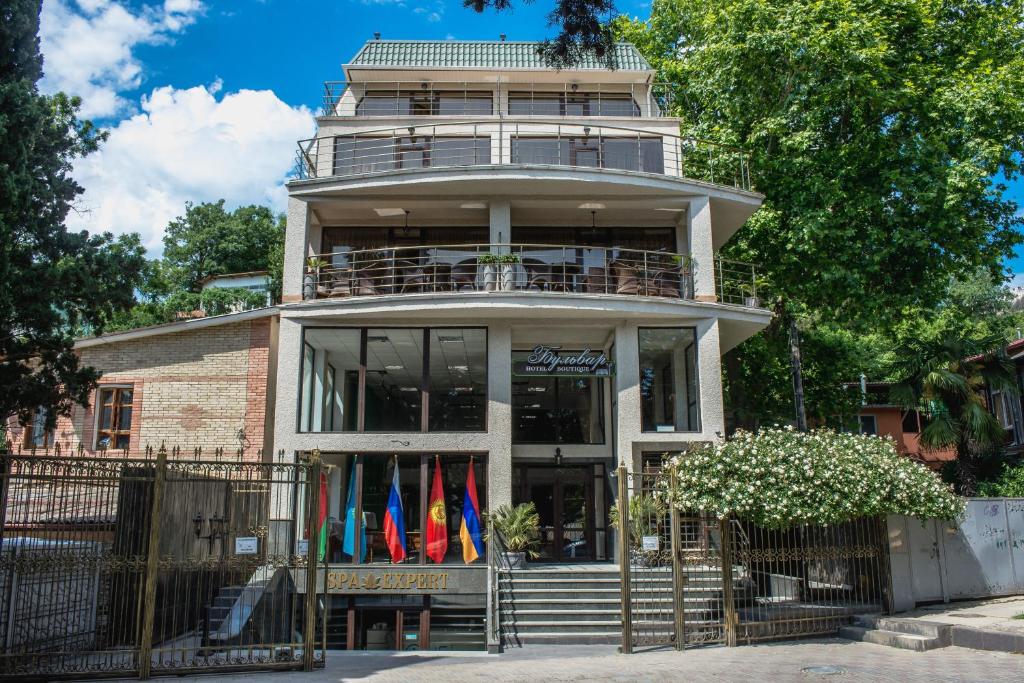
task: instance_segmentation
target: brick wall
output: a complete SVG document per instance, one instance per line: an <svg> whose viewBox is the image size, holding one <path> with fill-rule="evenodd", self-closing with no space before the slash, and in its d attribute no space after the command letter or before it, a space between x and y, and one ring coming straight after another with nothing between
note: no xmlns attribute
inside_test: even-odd
<svg viewBox="0 0 1024 683"><path fill-rule="evenodd" d="M147 446L179 446L190 456L194 448L201 447L206 453L220 447L234 453L241 446L247 459L255 459L264 442L265 426L269 421L266 402L271 323L268 318L95 346L81 350L82 363L101 370L100 388L106 385L131 386L134 390L130 453L139 456ZM93 453L96 445L95 391L88 408L76 407L69 418L59 418L54 439L63 448L76 448L80 442L88 453ZM22 429L16 425L10 431L15 444L23 441Z"/></svg>

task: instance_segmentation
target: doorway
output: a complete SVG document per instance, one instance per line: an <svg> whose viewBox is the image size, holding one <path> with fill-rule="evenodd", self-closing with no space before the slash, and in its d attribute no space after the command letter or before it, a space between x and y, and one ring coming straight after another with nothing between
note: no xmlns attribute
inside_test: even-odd
<svg viewBox="0 0 1024 683"><path fill-rule="evenodd" d="M594 465L548 465L518 464L514 466L515 473L514 503L534 502L540 519L540 535L539 562L586 562L595 560L596 542L595 526L596 508Z"/></svg>

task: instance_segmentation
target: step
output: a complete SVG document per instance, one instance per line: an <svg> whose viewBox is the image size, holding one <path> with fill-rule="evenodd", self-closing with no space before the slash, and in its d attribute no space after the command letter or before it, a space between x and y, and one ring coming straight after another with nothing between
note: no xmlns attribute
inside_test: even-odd
<svg viewBox="0 0 1024 683"><path fill-rule="evenodd" d="M870 629L882 630L940 639L947 647L952 643L952 625L921 620L873 615L857 615L854 619L855 625Z"/></svg>
<svg viewBox="0 0 1024 683"><path fill-rule="evenodd" d="M838 636L844 638L902 649L921 652L946 646L938 638L877 629L873 629L857 626L848 625L840 627Z"/></svg>
<svg viewBox="0 0 1024 683"><path fill-rule="evenodd" d="M508 636L507 634L503 636L502 640L505 645L514 647L531 644L541 644L616 645L621 643L621 630L600 632L540 632Z"/></svg>

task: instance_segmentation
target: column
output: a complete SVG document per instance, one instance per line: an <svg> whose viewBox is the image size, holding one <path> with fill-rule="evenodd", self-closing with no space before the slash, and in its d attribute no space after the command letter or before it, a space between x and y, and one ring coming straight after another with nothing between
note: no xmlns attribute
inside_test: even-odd
<svg viewBox="0 0 1024 683"><path fill-rule="evenodd" d="M694 197L689 202L688 222L689 252L694 259L694 298L698 301L717 302L715 279L713 238L709 197Z"/></svg>
<svg viewBox="0 0 1024 683"><path fill-rule="evenodd" d="M511 229L510 202L507 200L497 200L489 202L489 240L492 245L499 244L507 244L511 242ZM495 253L504 253L508 251L507 249L495 250Z"/></svg>
<svg viewBox="0 0 1024 683"><path fill-rule="evenodd" d="M709 438L721 438L725 431L725 423L723 403L719 323L717 319L709 319L699 322L697 328L698 340L698 354L701 432Z"/></svg>
<svg viewBox="0 0 1024 683"><path fill-rule="evenodd" d="M288 303L302 300L302 282L308 250L308 244L311 212L307 201L289 196L288 204L287 221L284 254L282 293L282 302Z"/></svg>
<svg viewBox="0 0 1024 683"><path fill-rule="evenodd" d="M615 328L615 344L614 355L615 365L616 421L615 428L616 466L625 465L629 471L634 471L633 452L633 444L641 430L641 407L639 387L639 363L638 332L636 324L620 323Z"/></svg>
<svg viewBox="0 0 1024 683"><path fill-rule="evenodd" d="M512 500L512 459L511 436L512 432L511 337L511 326L507 324L493 324L488 327L488 428L487 441L489 453L488 458L488 506L491 511L504 504L510 504Z"/></svg>

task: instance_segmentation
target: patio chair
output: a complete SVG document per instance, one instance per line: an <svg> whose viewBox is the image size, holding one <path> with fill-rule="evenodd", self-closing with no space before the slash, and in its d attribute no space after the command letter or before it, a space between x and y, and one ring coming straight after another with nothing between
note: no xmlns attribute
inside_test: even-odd
<svg viewBox="0 0 1024 683"><path fill-rule="evenodd" d="M611 266L616 294L635 295L640 292L639 271L631 265L621 261L613 261Z"/></svg>
<svg viewBox="0 0 1024 683"><path fill-rule="evenodd" d="M584 293L592 294L601 293L607 293L609 288L609 280L607 268L602 267L589 267L581 280Z"/></svg>
<svg viewBox="0 0 1024 683"><path fill-rule="evenodd" d="M477 259L474 257L458 263L451 268L451 286L453 291L475 290L477 278Z"/></svg>

